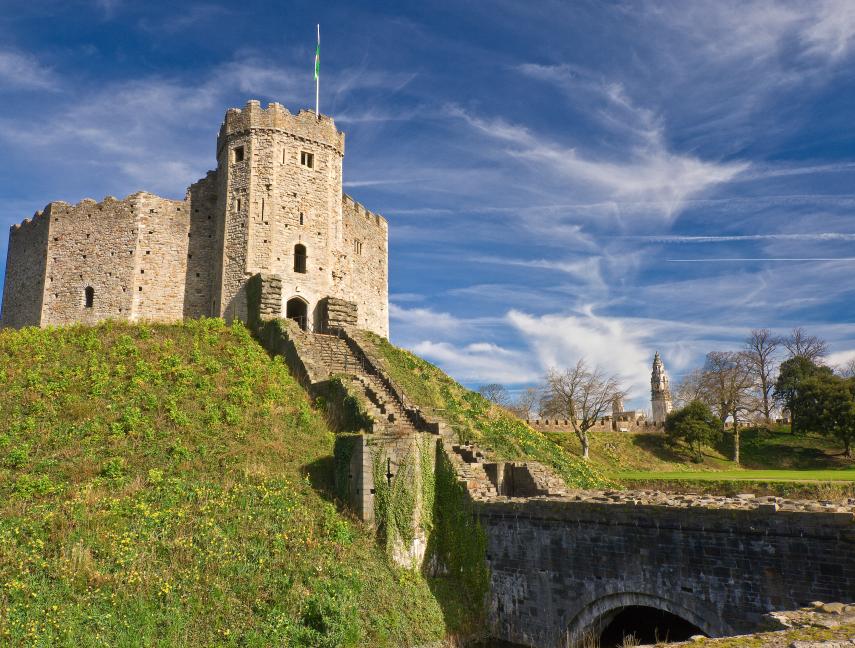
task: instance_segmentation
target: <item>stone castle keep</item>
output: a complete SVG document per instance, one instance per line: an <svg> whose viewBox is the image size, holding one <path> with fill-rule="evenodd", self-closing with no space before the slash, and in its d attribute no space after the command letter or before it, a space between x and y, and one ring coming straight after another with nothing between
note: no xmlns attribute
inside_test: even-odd
<svg viewBox="0 0 855 648"><path fill-rule="evenodd" d="M352 324L388 336L388 228L385 218L370 212L341 191L344 137L331 118L304 110L295 115L276 102L263 109L258 101L249 101L243 109L229 109L221 126L216 145L217 168L189 187L183 200L171 200L140 191L122 200L109 197L98 203L88 198L75 205L54 201L35 216L11 228L0 325L12 327L91 323L106 319L171 321L202 316L247 319L247 283L254 274L262 275L265 314L296 319L304 329L321 330L330 322Z"/></svg>

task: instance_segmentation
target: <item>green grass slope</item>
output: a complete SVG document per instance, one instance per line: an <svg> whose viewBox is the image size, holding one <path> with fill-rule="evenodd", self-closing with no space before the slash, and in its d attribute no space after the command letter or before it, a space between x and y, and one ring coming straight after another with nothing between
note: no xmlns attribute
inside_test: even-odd
<svg viewBox="0 0 855 648"><path fill-rule="evenodd" d="M534 430L524 422L503 408L491 404L479 394L466 389L430 363L407 351L394 346L385 339L369 333L366 337L374 347L386 371L415 404L427 411L442 417L452 426L462 442L474 442L500 460L535 460L551 467L570 487L587 488L601 488L613 485L593 464L587 463L567 452L544 434Z"/></svg>
<svg viewBox="0 0 855 648"><path fill-rule="evenodd" d="M333 436L280 359L270 359L242 326L227 327L219 320L201 320L173 326L108 325L44 330L0 330L0 644L44 646L349 646L405 646L438 638L446 631L441 608L421 576L389 567L369 530L339 513L321 494L331 473Z"/></svg>
<svg viewBox="0 0 855 648"><path fill-rule="evenodd" d="M628 471L685 472L731 471L744 469L763 470L815 471L820 470L837 471L855 467L855 463L842 455L842 448L830 437L813 434L792 434L787 427L777 427L770 430L763 428L746 428L741 431L741 467L732 462L732 437L728 434L718 446L704 448L702 463L693 462L688 448L669 446L666 435L659 433L594 432L590 434L591 460L607 472L616 473ZM575 434L550 432L548 437L574 455L581 456L581 447Z"/></svg>
<svg viewBox="0 0 855 648"><path fill-rule="evenodd" d="M741 466L732 462L732 439L728 436L716 447L705 448L702 463L694 463L687 448L670 446L662 433L646 433L596 432L590 435L591 460L600 470L629 487L666 489L671 491L733 494L742 492L821 499L844 499L855 496L855 463L843 456L840 447L829 437L813 434L791 434L787 426L772 429L758 428L744 429L741 434ZM581 446L573 433L548 433L549 438L571 455L581 456Z"/></svg>

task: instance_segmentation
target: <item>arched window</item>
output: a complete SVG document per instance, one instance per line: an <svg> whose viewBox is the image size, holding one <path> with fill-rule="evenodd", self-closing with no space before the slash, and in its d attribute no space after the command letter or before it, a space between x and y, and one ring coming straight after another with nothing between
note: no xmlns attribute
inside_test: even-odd
<svg viewBox="0 0 855 648"><path fill-rule="evenodd" d="M94 304L94 298L95 292L93 287L89 286L85 288L85 308L92 308Z"/></svg>
<svg viewBox="0 0 855 648"><path fill-rule="evenodd" d="M294 246L294 271L298 273L306 273L307 261L306 247L300 243Z"/></svg>

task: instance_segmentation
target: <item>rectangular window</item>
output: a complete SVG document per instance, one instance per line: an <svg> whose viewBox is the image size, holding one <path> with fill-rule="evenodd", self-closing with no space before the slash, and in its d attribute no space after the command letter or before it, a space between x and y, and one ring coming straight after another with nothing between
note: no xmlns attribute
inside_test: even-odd
<svg viewBox="0 0 855 648"><path fill-rule="evenodd" d="M310 168L314 168L314 154L306 151L301 151L300 156L300 161L301 165Z"/></svg>
<svg viewBox="0 0 855 648"><path fill-rule="evenodd" d="M237 212L240 212L241 210L241 199L239 198L237 198L235 202L235 208Z"/></svg>
<svg viewBox="0 0 855 648"><path fill-rule="evenodd" d="M362 242L358 240L354 240L354 246L355 252L357 255L361 255L362 251Z"/></svg>
<svg viewBox="0 0 855 648"><path fill-rule="evenodd" d="M242 162L244 159L244 146L238 146L233 149L233 162Z"/></svg>

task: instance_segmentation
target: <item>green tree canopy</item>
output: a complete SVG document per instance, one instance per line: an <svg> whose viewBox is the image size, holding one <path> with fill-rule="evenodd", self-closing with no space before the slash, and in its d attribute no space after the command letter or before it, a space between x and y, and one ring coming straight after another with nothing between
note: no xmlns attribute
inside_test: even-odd
<svg viewBox="0 0 855 648"><path fill-rule="evenodd" d="M834 375L830 372L818 372L801 381L799 388L798 406L800 418L800 429L811 431L835 437L844 445L846 457L852 457L851 447L855 437L855 380Z"/></svg>
<svg viewBox="0 0 855 648"><path fill-rule="evenodd" d="M797 430L797 422L800 418L802 402L802 388L805 380L814 376L832 376L832 371L827 367L817 365L807 357L797 355L785 361L781 364L774 390L774 398L790 411L793 432Z"/></svg>
<svg viewBox="0 0 855 648"><path fill-rule="evenodd" d="M688 445L693 454L693 460L699 463L702 458L702 447L713 443L721 437L721 422L713 413L708 405L698 400L693 400L684 407L669 413L665 422L665 430L668 437L674 441L683 441Z"/></svg>

